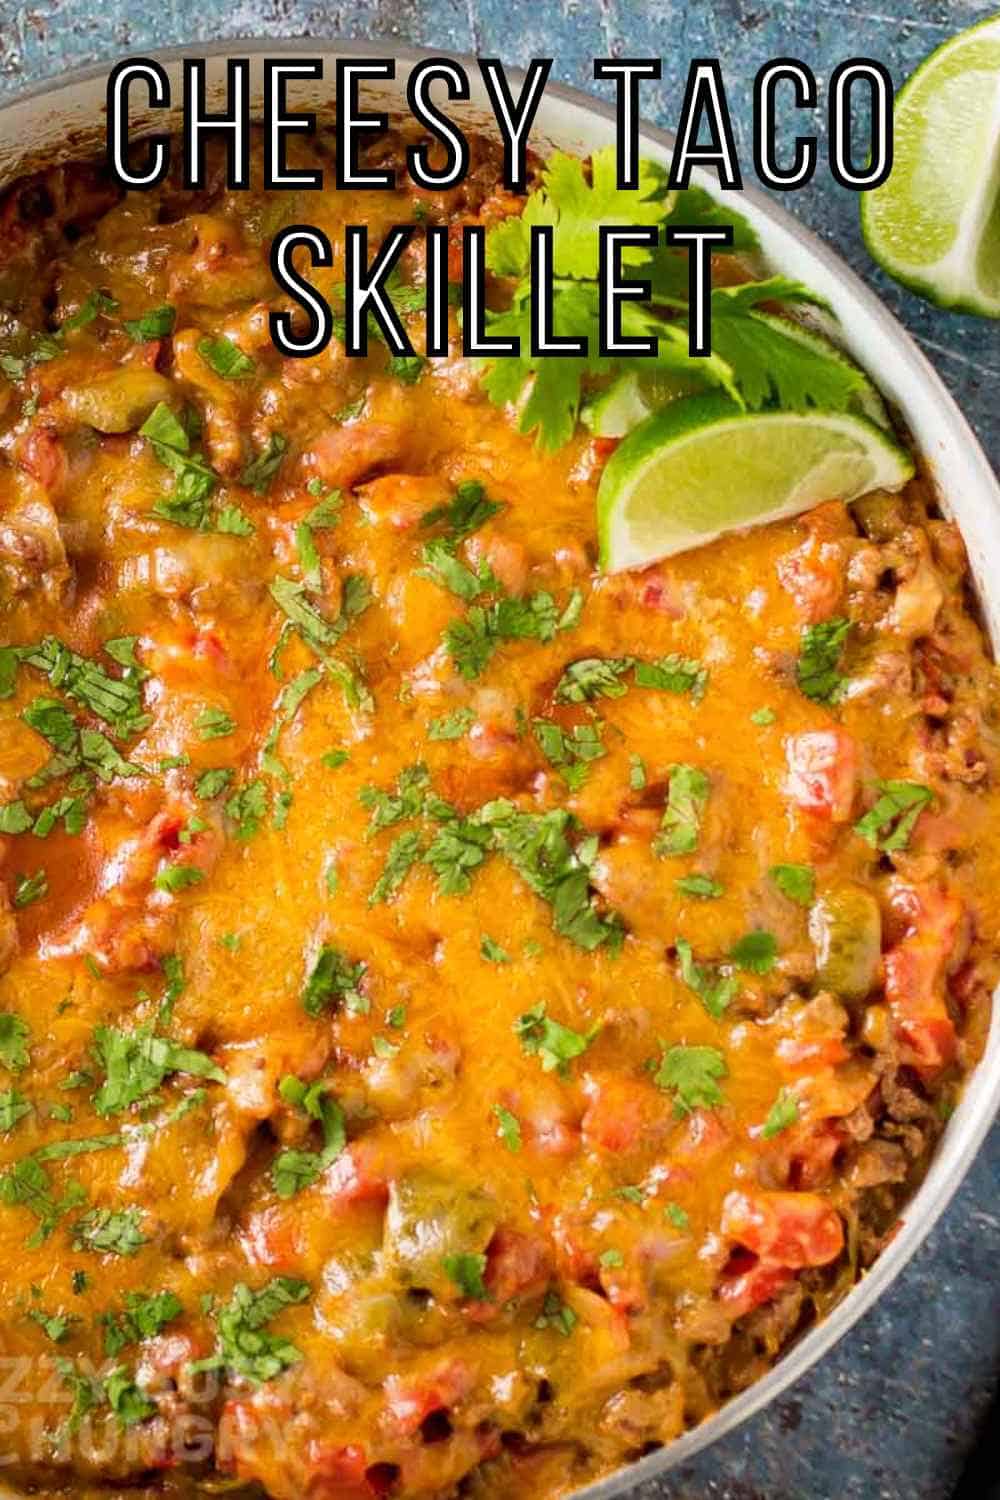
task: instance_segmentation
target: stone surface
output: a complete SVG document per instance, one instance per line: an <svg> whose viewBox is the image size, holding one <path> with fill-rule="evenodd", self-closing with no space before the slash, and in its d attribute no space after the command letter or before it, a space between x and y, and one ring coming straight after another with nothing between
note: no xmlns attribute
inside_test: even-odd
<svg viewBox="0 0 1000 1500"><path fill-rule="evenodd" d="M879 57L899 83L925 55L953 32L995 12L995 0L631 0L437 0L338 0L326 6L305 0L167 0L152 6L131 0L43 0L28 6L0 0L0 99L75 65L190 41L245 36L362 37L499 55L513 65L534 56L554 57L553 77L589 89L594 55L663 56L663 79L645 94L645 115L667 128L675 124L688 57L719 57L749 178L750 80L764 60L781 54L801 58L823 79L844 55ZM785 1398L675 1475L634 1492L634 1500L939 1500L951 1494L983 1426L1000 1367L1000 1128L995 1127L962 1189L929 1241L873 1312ZM938 312L887 281L869 261L858 234L856 198L823 172L810 187L785 197L786 205L832 244L873 284L920 341L975 426L995 465L1000 467L1000 324ZM985 1478L1000 1479L1000 1442L993 1421L990 1462L964 1490L962 1500L986 1500ZM823 133L822 107L814 126Z"/></svg>

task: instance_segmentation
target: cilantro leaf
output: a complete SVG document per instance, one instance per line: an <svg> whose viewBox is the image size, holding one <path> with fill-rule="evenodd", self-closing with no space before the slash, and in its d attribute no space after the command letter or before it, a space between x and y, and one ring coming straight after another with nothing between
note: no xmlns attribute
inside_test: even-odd
<svg viewBox="0 0 1000 1500"><path fill-rule="evenodd" d="M397 836L389 850L383 871L368 897L369 906L383 903L398 891L410 870L421 857L423 846L420 834L417 830L407 830Z"/></svg>
<svg viewBox="0 0 1000 1500"><path fill-rule="evenodd" d="M428 721L427 731L429 739L433 741L449 741L463 738L476 720L475 710L467 707L460 707L441 717Z"/></svg>
<svg viewBox="0 0 1000 1500"><path fill-rule="evenodd" d="M235 1286L230 1301L218 1312L216 1320L218 1341L216 1353L187 1367L193 1373L224 1369L255 1384L266 1382L298 1362L302 1357L300 1351L287 1339L269 1332L266 1325L287 1308L305 1302L311 1294L307 1283L295 1278L280 1276L272 1279L255 1292L242 1282Z"/></svg>
<svg viewBox="0 0 1000 1500"><path fill-rule="evenodd" d="M585 1033L578 1032L547 1016L547 1002L540 1002L514 1022L514 1030L526 1055L539 1057L544 1072L558 1071L562 1077L568 1076L568 1064L586 1051L600 1030L599 1023Z"/></svg>
<svg viewBox="0 0 1000 1500"><path fill-rule="evenodd" d="M916 822L922 812L934 798L930 788L918 783L899 780L877 782L879 795L874 805L854 826L855 832L874 847L889 852L906 848Z"/></svg>
<svg viewBox="0 0 1000 1500"><path fill-rule="evenodd" d="M363 962L351 963L339 949L324 945L315 960L301 995L302 1008L311 1016L318 1016L329 1006L342 1002L353 1013L367 1013L368 1002L360 987L367 968Z"/></svg>
<svg viewBox="0 0 1000 1500"><path fill-rule="evenodd" d="M11 1131L19 1121L32 1112L33 1107L29 1101L15 1089L0 1090L0 1131L6 1133Z"/></svg>
<svg viewBox="0 0 1000 1500"><path fill-rule="evenodd" d="M717 899L724 893L724 887L713 879L702 873L697 872L681 877L675 881L675 886L679 893L698 899L706 900Z"/></svg>
<svg viewBox="0 0 1000 1500"><path fill-rule="evenodd" d="M674 1095L674 1112L679 1116L687 1115L696 1108L712 1109L721 1104L724 1097L718 1082L727 1077L728 1071L724 1055L712 1046L676 1045L665 1049L652 1079L658 1087Z"/></svg>
<svg viewBox="0 0 1000 1500"><path fill-rule="evenodd" d="M634 665L634 681L637 686L656 689L677 694L690 693L695 702L700 701L706 689L708 677L707 669L695 659L682 657L677 654L672 654L653 661L636 661Z"/></svg>
<svg viewBox="0 0 1000 1500"><path fill-rule="evenodd" d="M269 435L266 445L244 469L240 477L240 483L259 494L266 493L281 464L289 445L287 438L279 432L273 432Z"/></svg>
<svg viewBox="0 0 1000 1500"><path fill-rule="evenodd" d="M464 1298L480 1301L490 1300L490 1294L483 1279L487 1262L486 1255L482 1253L457 1253L444 1256L441 1263L447 1275L459 1290Z"/></svg>
<svg viewBox="0 0 1000 1500"><path fill-rule="evenodd" d="M176 319L176 311L173 306L165 304L152 309L135 319L124 319L123 325L130 338L135 342L140 343L148 342L170 336L173 332Z"/></svg>
<svg viewBox="0 0 1000 1500"><path fill-rule="evenodd" d="M216 374L225 379L243 379L253 376L256 370L255 361L244 353L234 342L224 337L215 338L203 337L197 343L197 352L201 358Z"/></svg>
<svg viewBox="0 0 1000 1500"><path fill-rule="evenodd" d="M303 1188L312 1185L343 1150L347 1141L345 1117L342 1109L325 1084L318 1082L307 1085L293 1076L285 1076L279 1086L279 1092L286 1103L301 1109L312 1119L320 1123L323 1135L323 1151L285 1150L279 1153L272 1166L272 1182L278 1195L285 1198L290 1197Z"/></svg>
<svg viewBox="0 0 1000 1500"><path fill-rule="evenodd" d="M453 818L446 820L423 855L423 861L433 869L438 880L438 889L445 895L463 894L470 887L470 872L482 864L492 843L492 831L473 818Z"/></svg>
<svg viewBox="0 0 1000 1500"><path fill-rule="evenodd" d="M480 943L480 954L485 961L498 964L505 964L511 962L510 954L503 947L487 934L483 934Z"/></svg>
<svg viewBox="0 0 1000 1500"><path fill-rule="evenodd" d="M653 840L653 852L661 857L693 853L698 847L701 819L710 791L710 783L706 774L696 767L682 763L671 766L667 800L662 817L660 830Z"/></svg>
<svg viewBox="0 0 1000 1500"><path fill-rule="evenodd" d="M678 938L676 944L681 979L698 996L707 1012L716 1020L720 1020L738 991L739 983L733 976L720 973L718 969L708 965L701 965L695 962L691 945L686 939Z"/></svg>
<svg viewBox="0 0 1000 1500"><path fill-rule="evenodd" d="M803 906L811 905L815 892L815 873L810 865L779 864L771 867L768 873L777 888L789 899Z"/></svg>
<svg viewBox="0 0 1000 1500"><path fill-rule="evenodd" d="M796 669L797 684L804 695L814 701L830 704L838 698L844 681L838 670L844 644L852 624L847 618L836 618L809 626L804 630Z"/></svg>
<svg viewBox="0 0 1000 1500"><path fill-rule="evenodd" d="M514 1154L518 1153L522 1148L522 1142L520 1122L514 1114L499 1104L493 1104L493 1112L498 1122L498 1133L505 1147Z"/></svg>
<svg viewBox="0 0 1000 1500"><path fill-rule="evenodd" d="M142 1211L136 1208L114 1211L104 1208L96 1208L88 1211L74 1226L73 1249L78 1250L86 1249L102 1254L111 1254L128 1257L136 1254L147 1242L141 1231Z"/></svg>
<svg viewBox="0 0 1000 1500"><path fill-rule="evenodd" d="M148 1027L129 1032L116 1027L100 1026L94 1030L93 1056L105 1075L105 1081L94 1097L94 1106L98 1114L105 1116L122 1112L155 1091L169 1074L177 1072L225 1083L226 1075L207 1054L152 1034Z"/></svg>
<svg viewBox="0 0 1000 1500"><path fill-rule="evenodd" d="M774 966L777 953L777 943L774 935L766 931L756 930L746 934L737 941L730 952L730 959L744 970L761 975L768 973Z"/></svg>
<svg viewBox="0 0 1000 1500"><path fill-rule="evenodd" d="M627 684L621 680L632 664L632 658L600 658L594 657L577 660L565 668L556 687L555 700L561 703L582 703L602 696L613 699L623 697L627 691Z"/></svg>
<svg viewBox="0 0 1000 1500"><path fill-rule="evenodd" d="M770 1140L796 1123L800 1113L798 1097L786 1087L782 1087L769 1113L761 1131L763 1139Z"/></svg>
<svg viewBox="0 0 1000 1500"><path fill-rule="evenodd" d="M425 530L442 523L453 546L482 527L485 523L504 509L503 504L492 500L488 497L482 484L477 481L463 481L457 485L454 498L449 502L425 512L421 519L421 525Z"/></svg>

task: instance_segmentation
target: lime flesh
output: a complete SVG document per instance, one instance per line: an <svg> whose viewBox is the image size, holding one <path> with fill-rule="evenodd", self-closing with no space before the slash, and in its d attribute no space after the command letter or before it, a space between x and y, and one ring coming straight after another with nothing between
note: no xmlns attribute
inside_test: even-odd
<svg viewBox="0 0 1000 1500"><path fill-rule="evenodd" d="M638 567L706 543L729 531L794 515L830 498L850 501L875 488L898 489L913 475L913 461L884 431L863 417L847 413L742 412L726 397L713 395L682 399L644 421L620 444L605 468L598 493L598 523L602 569L613 572Z"/></svg>
<svg viewBox="0 0 1000 1500"><path fill-rule="evenodd" d="M895 161L887 183L861 196L862 231L872 257L894 277L939 305L1000 317L1000 15L967 30L938 48L906 83L895 103Z"/></svg>

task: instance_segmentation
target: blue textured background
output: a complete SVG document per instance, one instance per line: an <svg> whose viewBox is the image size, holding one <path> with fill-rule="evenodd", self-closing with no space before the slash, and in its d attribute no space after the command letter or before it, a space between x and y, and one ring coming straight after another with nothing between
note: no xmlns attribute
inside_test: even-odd
<svg viewBox="0 0 1000 1500"><path fill-rule="evenodd" d="M688 57L702 55L720 58L749 178L750 84L755 70L769 57L789 54L811 65L821 82L844 55L872 56L886 62L898 84L924 56L950 34L995 12L996 0L616 0L440 0L432 6L421 0L339 0L326 6L293 0L132 0L47 0L24 6L0 0L0 98L71 66L163 45L236 36L380 37L439 48L492 53L515 65L535 56L554 56L554 77L590 89L594 55L663 56L663 80L645 93L645 115L660 125L674 126ZM638 1491L634 1500L944 1500L952 1494L977 1439L982 1439L976 1476L962 1485L961 1500L985 1500L1000 1477L1000 1418L985 1422L1000 1366L1000 1131L997 1127L943 1221L887 1297L790 1395L669 1480ZM856 199L823 172L809 188L785 197L785 203L845 256L882 294L923 345L976 427L994 464L1000 468L1000 324L937 312L888 282L870 263L859 239ZM822 109L814 126L823 133Z"/></svg>

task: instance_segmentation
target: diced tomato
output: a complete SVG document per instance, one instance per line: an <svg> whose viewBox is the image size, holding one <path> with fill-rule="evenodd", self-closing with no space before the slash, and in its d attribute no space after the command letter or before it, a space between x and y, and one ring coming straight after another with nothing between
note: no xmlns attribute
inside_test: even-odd
<svg viewBox="0 0 1000 1500"><path fill-rule="evenodd" d="M687 1116L682 1134L673 1152L689 1166L695 1162L703 1164L715 1156L728 1140L730 1135L729 1129L715 1112L703 1109L695 1109Z"/></svg>
<svg viewBox="0 0 1000 1500"><path fill-rule="evenodd" d="M724 1199L721 1228L723 1235L760 1257L763 1261L792 1270L825 1265L836 1258L844 1244L843 1226L839 1215L824 1198L809 1192L733 1191Z"/></svg>
<svg viewBox="0 0 1000 1500"><path fill-rule="evenodd" d="M249 1260L256 1265L290 1270L298 1263L301 1253L298 1217L290 1211L279 1207L270 1207L252 1214L246 1224L239 1232L240 1243Z"/></svg>
<svg viewBox="0 0 1000 1500"><path fill-rule="evenodd" d="M834 1037L813 1039L786 1037L778 1041L775 1050L777 1058L788 1072L813 1074L822 1069L831 1068L844 1061L850 1056L850 1051L842 1041Z"/></svg>
<svg viewBox="0 0 1000 1500"><path fill-rule="evenodd" d="M355 1141L341 1152L321 1178L321 1185L324 1196L329 1202L344 1206L362 1202L385 1202L388 1198L388 1181L378 1155L362 1141Z"/></svg>
<svg viewBox="0 0 1000 1500"><path fill-rule="evenodd" d="M846 557L842 539L854 533L843 502L835 501L817 507L802 518L801 523L807 531L806 541L778 560L777 569L779 580L785 590L792 595L801 618L811 623L829 618L837 608L844 586Z"/></svg>
<svg viewBox="0 0 1000 1500"><path fill-rule="evenodd" d="M464 1360L452 1359L441 1362L433 1372L410 1375L391 1374L386 1380L384 1387L387 1410L401 1434L410 1434L417 1430L425 1419L434 1412L448 1409L471 1390L475 1382L475 1372Z"/></svg>
<svg viewBox="0 0 1000 1500"><path fill-rule="evenodd" d="M369 1461L366 1451L358 1444L336 1446L316 1440L309 1442L306 1457L308 1480L308 1494L311 1500L375 1500L380 1492L368 1477Z"/></svg>
<svg viewBox="0 0 1000 1500"><path fill-rule="evenodd" d="M783 1267L756 1261L748 1269L724 1276L720 1283L717 1294L719 1299L734 1318L741 1317L758 1307L772 1300L779 1290L793 1278L793 1272Z"/></svg>
<svg viewBox="0 0 1000 1500"><path fill-rule="evenodd" d="M799 809L815 816L835 822L844 822L850 819L858 780L859 760L856 743L848 733L838 728L810 731L788 737L784 743L788 769L783 784L784 792Z"/></svg>
<svg viewBox="0 0 1000 1500"><path fill-rule="evenodd" d="M495 1233L487 1249L487 1264L484 1276L485 1283L495 1303L502 1305L517 1296L530 1296L544 1291L551 1276L551 1256L546 1242L539 1237L526 1234L513 1229L500 1227Z"/></svg>
<svg viewBox="0 0 1000 1500"><path fill-rule="evenodd" d="M641 1139L643 1132L643 1110L637 1087L631 1079L608 1076L599 1078L588 1074L582 1081L583 1091L589 1102L581 1123L582 1138L588 1147L623 1153L634 1149Z"/></svg>
<svg viewBox="0 0 1000 1500"><path fill-rule="evenodd" d="M965 909L962 899L931 884L916 886L894 881L889 898L895 913L908 924L903 939L886 953L884 960L886 997L896 1038L903 1050L905 1060L925 1074L937 1072L954 1058L957 1034L945 1000L945 980L950 969L956 967L964 955Z"/></svg>

